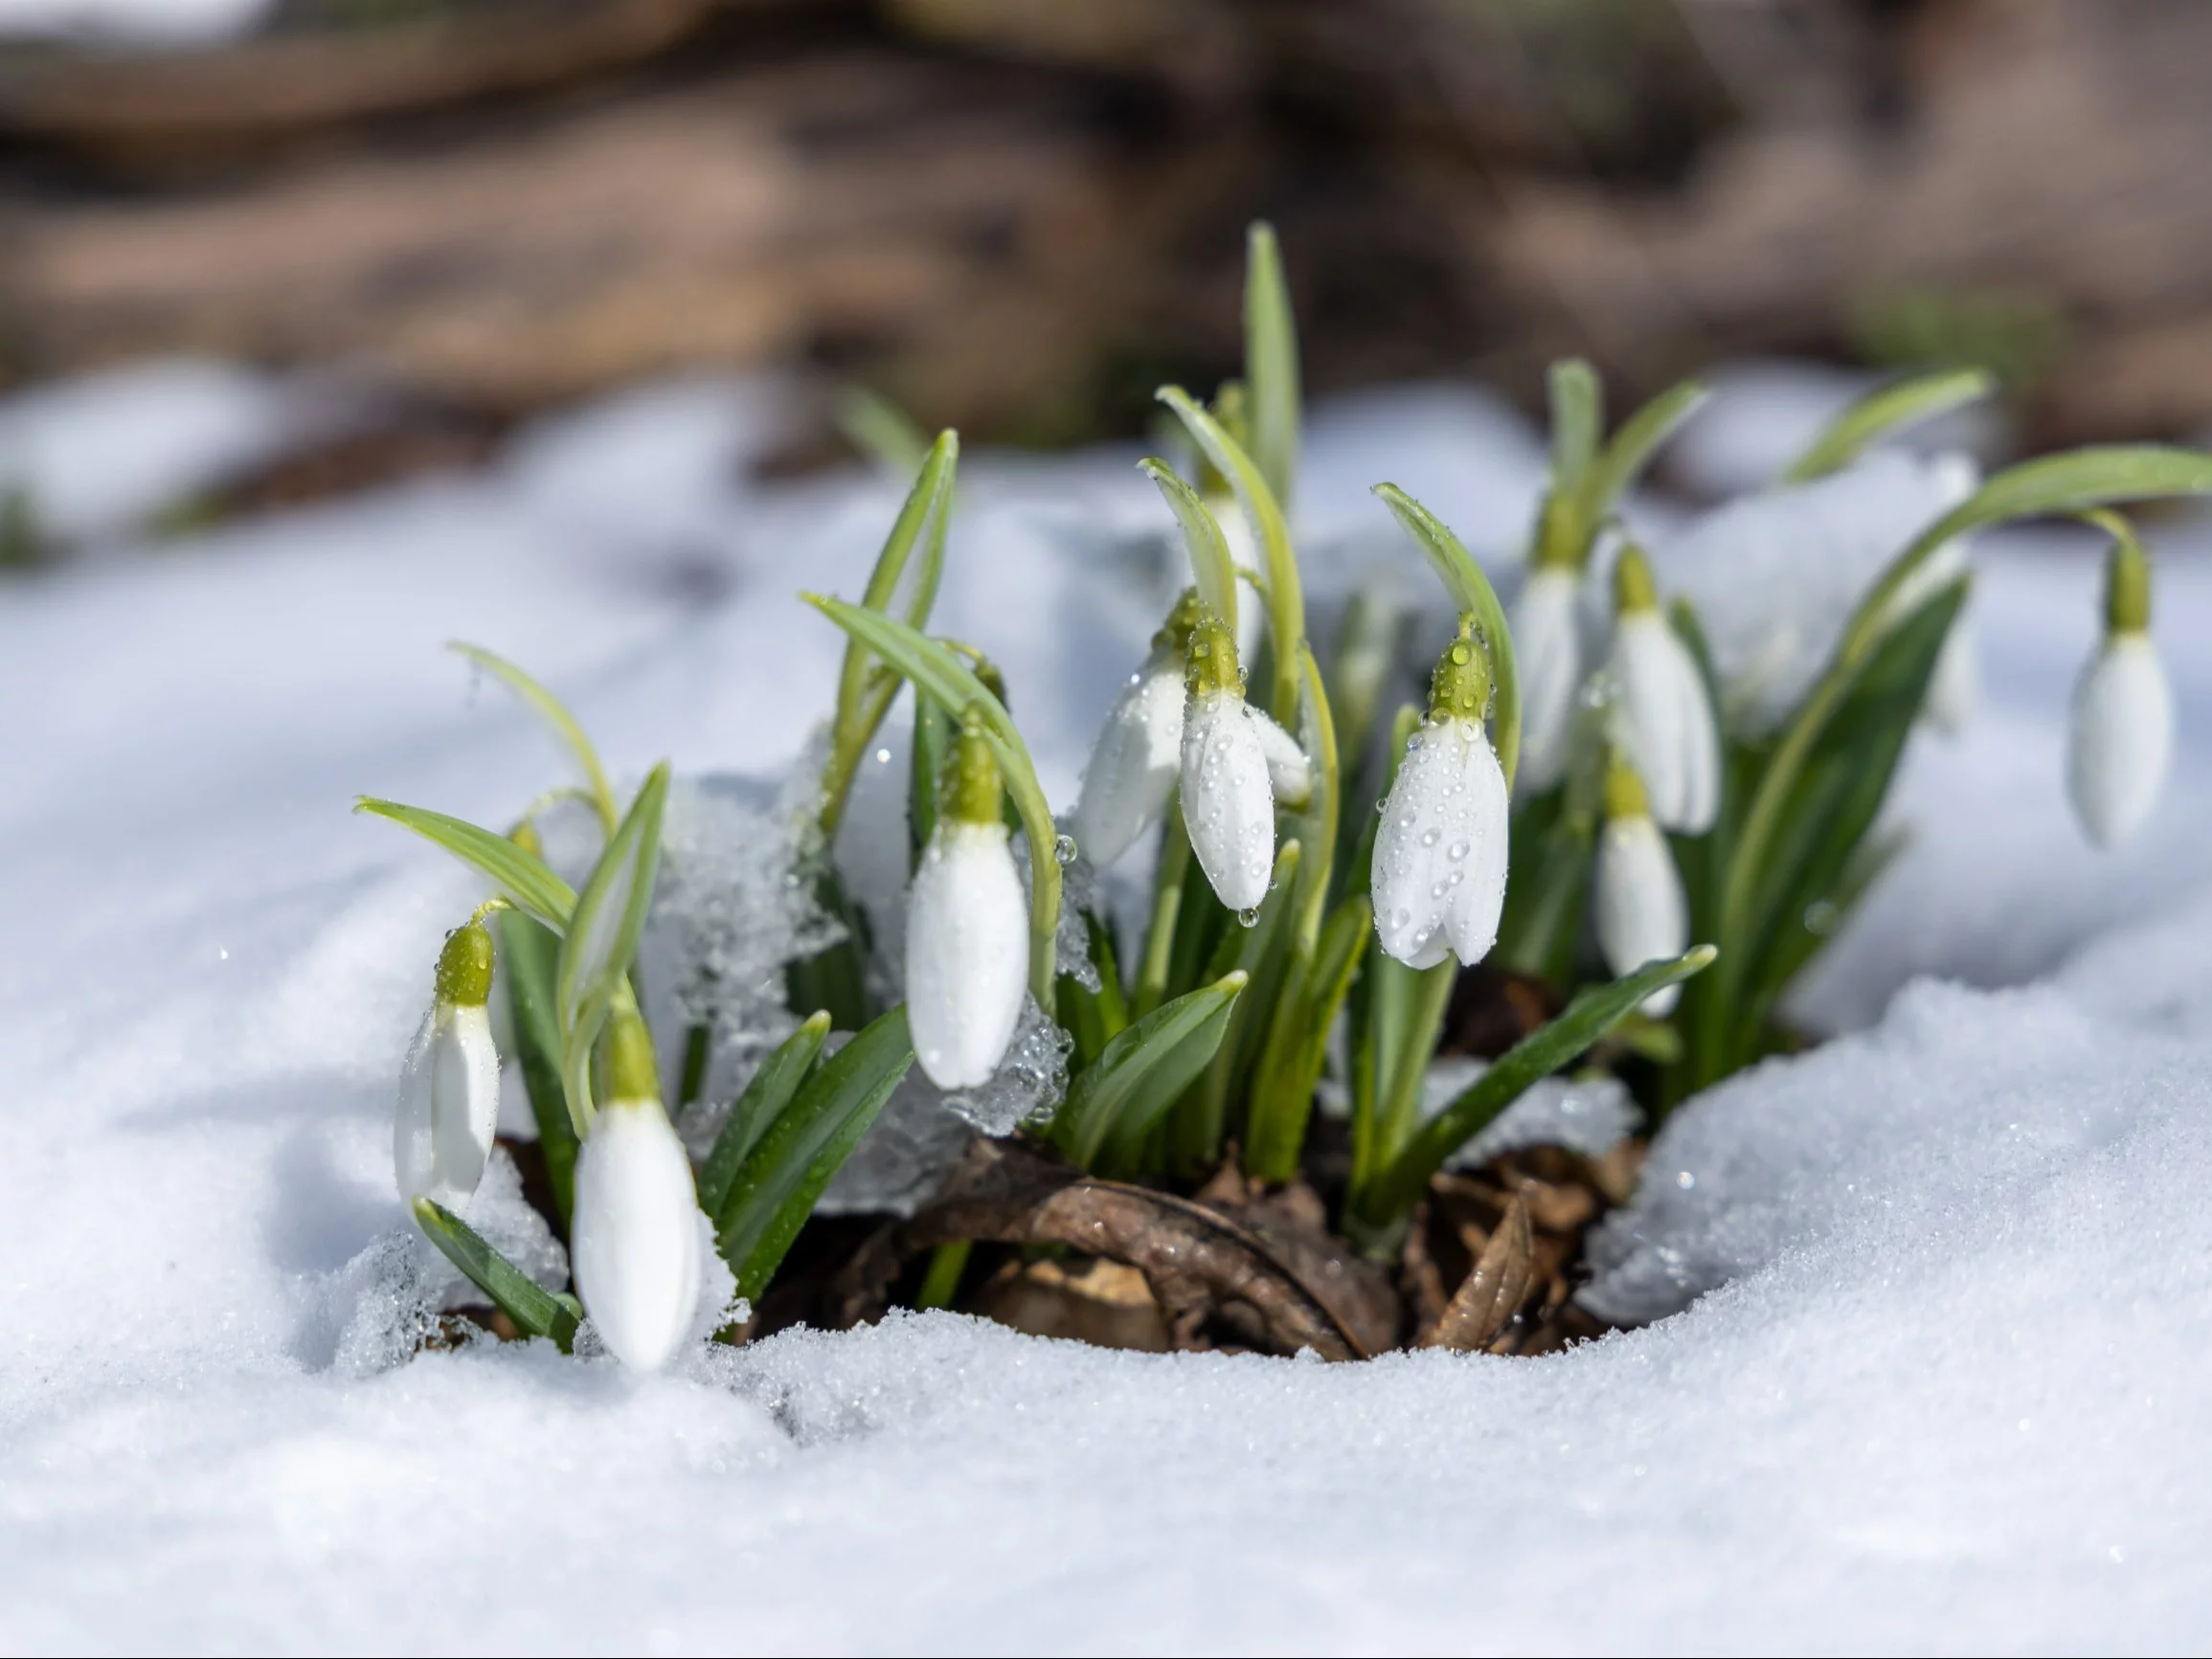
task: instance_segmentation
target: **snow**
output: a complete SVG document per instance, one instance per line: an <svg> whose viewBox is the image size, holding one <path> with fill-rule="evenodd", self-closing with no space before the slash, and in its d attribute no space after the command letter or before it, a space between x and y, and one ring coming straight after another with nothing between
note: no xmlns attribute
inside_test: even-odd
<svg viewBox="0 0 2212 1659"><path fill-rule="evenodd" d="M666 1650L2125 1648L2200 1647L2212 1606L2198 1546L2212 1519L2201 1428L2212 1412L2212 538L2190 523L2156 526L2161 637L2181 706L2175 787L2138 843L2096 856L2065 818L2060 723L2094 630L2094 539L2055 529L1984 536L1975 547L1986 706L1959 734L1915 741L1899 803L1917 839L1802 992L1800 1014L1850 1036L1739 1078L1681 1111L1658 1141L1645 1195L1614 1226L1599 1297L1659 1321L1540 1362L1411 1354L1365 1364L1096 1352L938 1314L696 1355L653 1379L535 1348L480 1346L392 1365L390 1102L440 940L476 895L442 854L346 806L366 791L503 823L562 772L527 715L439 650L458 635L512 656L571 699L621 780L667 756L681 773L775 776L826 710L843 641L791 590L857 592L897 493L860 472L769 487L747 478L762 390L693 381L545 423L496 467L61 568L0 588L0 1036L12 1082L0 1199L13 1244L0 1293L0 1625L13 1648L618 1648ZM1054 803L1071 802L1085 744L1156 621L1136 581L1159 508L1123 451L1069 459L972 457L937 621L997 659ZM1315 420L1304 520L1359 542L1316 571L1385 568L1427 605L1434 591L1364 486L1392 475L1495 557L1530 518L1542 450L1494 401L1433 387ZM521 1225L503 1168L478 1201L487 1226Z"/></svg>
<svg viewBox="0 0 2212 1659"><path fill-rule="evenodd" d="M252 28L269 8L270 0L0 0L0 37L72 38L101 43L158 47L218 41Z"/></svg>

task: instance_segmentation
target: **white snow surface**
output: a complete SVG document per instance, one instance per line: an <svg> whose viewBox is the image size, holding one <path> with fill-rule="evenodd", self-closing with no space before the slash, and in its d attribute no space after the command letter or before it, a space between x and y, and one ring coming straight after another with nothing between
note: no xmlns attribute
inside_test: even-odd
<svg viewBox="0 0 2212 1659"><path fill-rule="evenodd" d="M866 1650L2080 1649L2202 1648L2212 1616L2200 1542L2212 1524L2212 536L2161 526L2158 617L2182 712L2175 787L2140 841L2117 857L2093 855L2065 818L2060 722L2094 631L2095 547L2057 530L1983 537L1975 549L1987 699L1963 734L1916 740L1897 804L1918 838L1800 996L1800 1013L1849 1036L1737 1079L1681 1111L1657 1144L1644 1198L1614 1223L1599 1300L1658 1322L1541 1361L1415 1354L1365 1364L1102 1353L938 1313L711 1352L653 1379L535 1346L484 1346L399 1362L376 1265L402 1221L388 1160L391 1095L440 939L476 894L442 854L346 806L368 791L502 823L560 773L528 717L437 649L459 635L516 657L571 699L618 771L773 773L825 710L841 645L791 590L857 592L896 492L857 473L765 489L744 480L758 389L688 384L548 425L485 476L424 482L1 587L0 1045L10 1057L9 1267L0 1278L0 1622L9 1648ZM967 468L938 623L999 660L1054 802L1071 802L1087 738L1157 619L1108 544L1160 527L1151 489L1118 451L1062 460L979 458ZM1536 439L1488 398L1427 387L1316 419L1304 513L1436 602L1364 486L1390 475L1493 555L1527 524L1542 458ZM511 1171L494 1172L477 1210L513 1239Z"/></svg>
<svg viewBox="0 0 2212 1659"><path fill-rule="evenodd" d="M0 0L0 37L72 39L88 43L155 48L214 42L247 31L269 10L270 0Z"/></svg>

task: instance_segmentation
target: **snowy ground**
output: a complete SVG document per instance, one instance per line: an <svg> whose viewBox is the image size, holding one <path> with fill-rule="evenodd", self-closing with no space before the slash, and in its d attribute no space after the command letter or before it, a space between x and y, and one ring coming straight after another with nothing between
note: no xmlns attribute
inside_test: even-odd
<svg viewBox="0 0 2212 1659"><path fill-rule="evenodd" d="M346 808L367 791L501 821L555 773L527 719L438 653L456 635L514 655L572 697L617 767L773 769L827 702L839 643L792 589L856 590L894 496L858 476L751 491L731 463L768 430L769 396L700 383L644 392L527 436L490 477L440 482L1 586L0 1039L13 1083L0 1196L12 1246L0 1284L0 1630L6 1648L863 1649L2201 1648L2212 1640L2212 536L2167 531L2158 626L2181 686L2184 749L2175 788L2141 843L2114 859L2083 848L2061 798L2060 716L2091 631L2094 557L2086 540L2051 531L1986 539L1978 551L1986 706L1962 737L1920 741L1903 793L1920 837L1805 998L1807 1015L1855 1036L1738 1080L1683 1112L1657 1149L1649 1201L1618 1227L1605 1296L1670 1318L1545 1361L1404 1355L1366 1365L1100 1353L936 1314L846 1334L794 1334L651 1380L523 1348L482 1349L377 1371L346 1359L364 1247L401 1222L388 1161L390 1091L439 940L472 894L440 854ZM1055 800L1069 798L1088 730L1155 619L1103 542L1158 512L1124 456L973 465L938 622L1000 659ZM1441 390L1343 405L1315 423L1303 521L1330 569L1426 580L1364 486L1392 477L1491 554L1526 525L1538 446L1510 415Z"/></svg>

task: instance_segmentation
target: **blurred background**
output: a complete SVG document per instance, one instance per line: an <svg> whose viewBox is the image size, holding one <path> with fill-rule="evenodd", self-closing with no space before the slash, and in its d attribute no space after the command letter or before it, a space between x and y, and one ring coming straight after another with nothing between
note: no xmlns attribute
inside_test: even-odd
<svg viewBox="0 0 2212 1659"><path fill-rule="evenodd" d="M1964 359L1999 370L2018 445L2201 435L2212 413L2212 10L2193 0L0 0L0 460L35 443L35 391L139 361L167 363L172 410L203 432L244 393L207 365L315 374L325 395L287 402L281 454L256 443L189 510L219 518L473 461L535 412L672 370L777 369L816 389L859 382L975 439L1046 445L1142 430L1161 379L1208 387L1236 366L1243 225L1264 215L1283 236L1314 393L1411 377L1480 377L1533 409L1548 358L1585 352L1628 399L1716 361L1779 356L1878 369ZM769 461L795 470L841 453L823 419ZM20 491L0 498L16 557L40 534Z"/></svg>

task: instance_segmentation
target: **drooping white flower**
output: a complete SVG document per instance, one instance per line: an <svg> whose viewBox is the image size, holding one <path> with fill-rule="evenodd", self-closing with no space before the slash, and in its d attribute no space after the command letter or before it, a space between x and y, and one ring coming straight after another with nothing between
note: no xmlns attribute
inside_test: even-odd
<svg viewBox="0 0 2212 1659"><path fill-rule="evenodd" d="M694 1324L701 1282L700 1217L690 1161L663 1107L649 1038L634 1009L617 1012L608 1030L608 1098L599 1108L577 1156L571 1257L577 1294L599 1337L623 1364L639 1371L660 1370L671 1358Z"/></svg>
<svg viewBox="0 0 2212 1659"><path fill-rule="evenodd" d="M404 1200L425 1196L455 1214L464 1213L482 1178L497 1129L501 1066L486 1007L492 985L493 949L489 932L477 921L450 934L441 952L436 973L434 1003L406 1060L395 1119L394 1147L395 1181Z"/></svg>
<svg viewBox="0 0 2212 1659"><path fill-rule="evenodd" d="M1525 793L1541 793L1559 785L1566 773L1576 700L1585 675L1579 605L1580 576L1571 567L1542 563L1531 572L1516 600L1510 622L1522 697L1522 749L1515 787Z"/></svg>
<svg viewBox="0 0 2212 1659"><path fill-rule="evenodd" d="M1253 909L1266 898L1275 858L1275 801L1264 718L1245 703L1242 673L1232 636L1217 617L1207 616L1194 630L1187 651L1186 700L1181 756L1181 783L1185 822L1196 860L1222 904L1240 914Z"/></svg>
<svg viewBox="0 0 2212 1659"><path fill-rule="evenodd" d="M2114 847L2134 834L2155 809L2171 764L2175 718L2174 697L2163 664L2149 633L2150 591L2148 561L2132 534L2117 538L2108 566L2105 637L2077 686L2069 738L2068 787L2074 809L2091 841L2103 848Z"/></svg>
<svg viewBox="0 0 2212 1659"><path fill-rule="evenodd" d="M1664 836L1650 815L1642 783L1625 758L1615 753L1609 766L1605 783L1605 818L1596 857L1594 908L1597 938L1606 964L1616 976L1625 975L1655 960L1679 958L1688 948L1688 912L1682 883ZM1644 998L1641 1011L1654 1018L1665 1017L1679 1000L1680 986L1667 986Z"/></svg>
<svg viewBox="0 0 2212 1659"><path fill-rule="evenodd" d="M1027 905L1002 814L1003 783L999 768L977 718L969 717L946 761L937 824L914 876L907 917L906 987L909 1020L917 1062L939 1089L972 1088L989 1081L1004 1055L1020 1020L1029 965Z"/></svg>
<svg viewBox="0 0 2212 1659"><path fill-rule="evenodd" d="M1100 869L1117 860L1163 812L1179 775L1185 695L1183 654L1179 647L1156 648L1117 696L1107 716L1083 774L1072 825L1080 852Z"/></svg>
<svg viewBox="0 0 2212 1659"><path fill-rule="evenodd" d="M1638 549L1625 548L1614 569L1616 613L1614 643L1607 666L1614 689L1617 738L1643 783L1654 818L1664 828L1695 835L1710 830L1717 815L1721 757L1717 722L1695 661L1659 611L1649 566Z"/></svg>
<svg viewBox="0 0 2212 1659"><path fill-rule="evenodd" d="M1478 962L1494 945L1503 902L1508 858L1509 798L1504 777L1484 724L1492 684L1485 656L1464 621L1459 639L1447 648L1434 670L1428 719L1411 737L1388 796L1375 841L1370 883L1377 931L1386 953L1413 968L1433 967L1455 953L1465 965Z"/></svg>
<svg viewBox="0 0 2212 1659"><path fill-rule="evenodd" d="M1314 780L1312 764L1296 738L1263 711L1251 708L1267 764L1272 791L1276 804L1294 811L1305 807L1311 797Z"/></svg>

